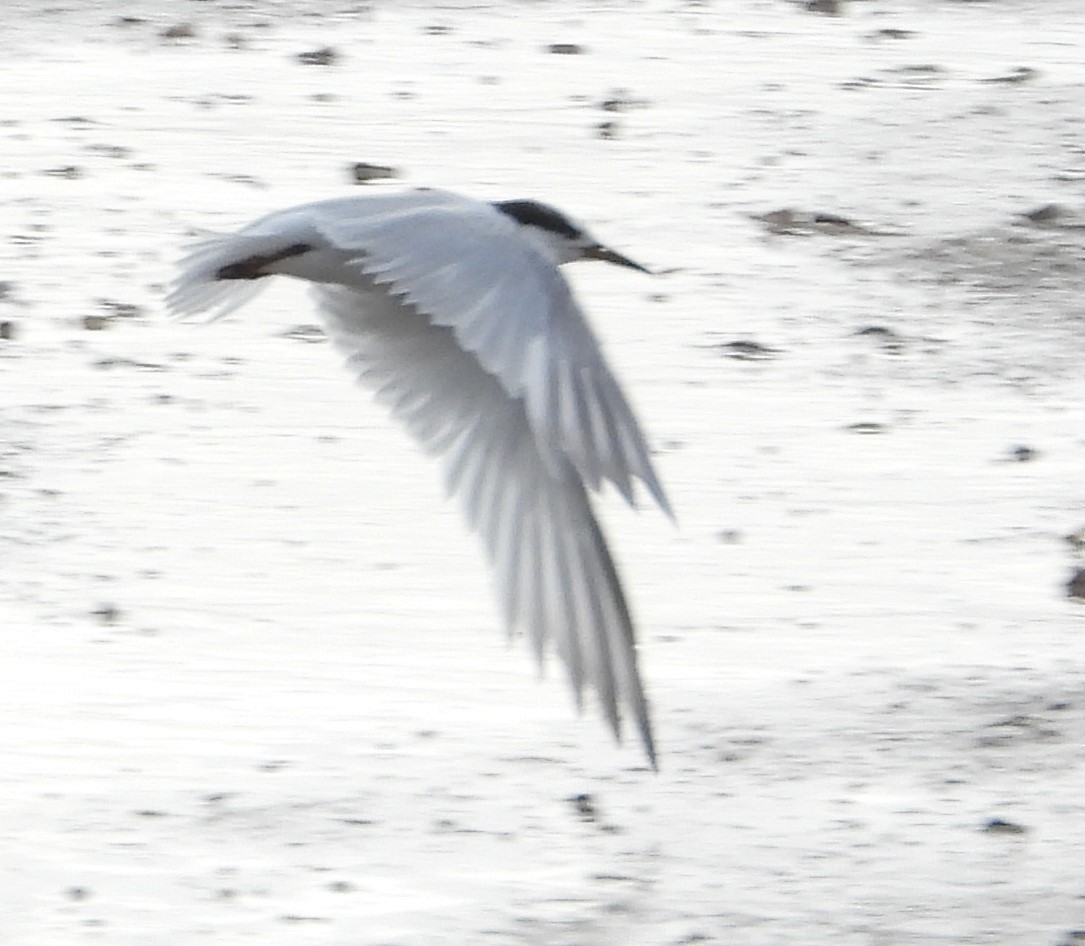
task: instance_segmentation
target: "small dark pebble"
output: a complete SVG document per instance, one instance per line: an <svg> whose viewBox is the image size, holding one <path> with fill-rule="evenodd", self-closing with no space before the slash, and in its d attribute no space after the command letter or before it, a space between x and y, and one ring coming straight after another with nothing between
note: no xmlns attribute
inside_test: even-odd
<svg viewBox="0 0 1085 946"><path fill-rule="evenodd" d="M888 429L887 425L876 422L860 422L847 425L843 429L848 432L867 435L880 434L885 433Z"/></svg>
<svg viewBox="0 0 1085 946"><path fill-rule="evenodd" d="M100 331L106 329L109 323L109 317L101 315L87 315L82 318L82 325L85 330L90 331Z"/></svg>
<svg viewBox="0 0 1085 946"><path fill-rule="evenodd" d="M399 173L397 169L393 167L373 164L365 162L356 162L350 166L350 175L355 183L364 184L374 180L391 179L398 177Z"/></svg>
<svg viewBox="0 0 1085 946"><path fill-rule="evenodd" d="M1021 66L1023 67L1018 67L1008 74L984 79L979 82L990 84L1017 84L1032 80L1040 76L1040 71L1033 68Z"/></svg>
<svg viewBox="0 0 1085 946"><path fill-rule="evenodd" d="M111 625L117 623L121 616L121 611L117 606L111 603L103 603L90 612L92 616L98 619L101 623Z"/></svg>
<svg viewBox="0 0 1085 946"><path fill-rule="evenodd" d="M310 65L329 66L334 64L339 58L339 52L334 48L329 46L310 51L299 53L296 57L300 63Z"/></svg>
<svg viewBox="0 0 1085 946"><path fill-rule="evenodd" d="M1068 597L1079 600L1085 600L1085 569L1077 569L1066 585L1066 592Z"/></svg>
<svg viewBox="0 0 1085 946"><path fill-rule="evenodd" d="M768 346L753 340L737 340L717 345L719 349L725 356L738 360L751 361L769 360L780 354L780 350Z"/></svg>
<svg viewBox="0 0 1085 946"><path fill-rule="evenodd" d="M574 43L552 43L546 49L547 52L557 55L580 55L586 52L585 48L582 45Z"/></svg>
<svg viewBox="0 0 1085 946"><path fill-rule="evenodd" d="M166 28L161 31L160 35L163 39L174 40L192 39L196 37L197 33L193 25L189 23L179 23Z"/></svg>
<svg viewBox="0 0 1085 946"><path fill-rule="evenodd" d="M616 121L605 121L596 126L596 130L598 137L608 140L618 138L620 127Z"/></svg>
<svg viewBox="0 0 1085 946"><path fill-rule="evenodd" d="M929 77L940 76L946 72L945 68L936 64L928 63L922 63L918 64L910 64L901 66L887 71L901 75L915 77Z"/></svg>
<svg viewBox="0 0 1085 946"><path fill-rule="evenodd" d="M1065 207L1056 203L1048 203L1035 208L1020 215L1023 220L1037 226L1043 226L1052 224L1066 213Z"/></svg>
<svg viewBox="0 0 1085 946"><path fill-rule="evenodd" d="M105 357L92 362L92 366L98 369L109 370L116 368L133 368L142 370L157 371L167 370L165 365L148 362L143 362L127 358L119 357Z"/></svg>
<svg viewBox="0 0 1085 946"><path fill-rule="evenodd" d="M598 810L592 795L586 793L582 793L568 798L582 821L595 822L598 817Z"/></svg>
<svg viewBox="0 0 1085 946"><path fill-rule="evenodd" d="M93 143L85 146L83 150L116 159L124 159L132 156L132 149L126 146L101 143Z"/></svg>
<svg viewBox="0 0 1085 946"><path fill-rule="evenodd" d="M16 322L9 320L2 320L0 323L0 340L7 341L11 341L15 339L17 335Z"/></svg>
<svg viewBox="0 0 1085 946"><path fill-rule="evenodd" d="M751 215L752 219L762 222L770 233L785 235L807 235L811 234L883 236L892 235L892 231L869 228L858 224L843 215L830 212L812 211L814 212L801 211L790 208L782 208L768 213Z"/></svg>
<svg viewBox="0 0 1085 946"><path fill-rule="evenodd" d="M450 35L453 31L453 27L446 25L438 25L436 24L423 27L423 32L428 35Z"/></svg>
<svg viewBox="0 0 1085 946"><path fill-rule="evenodd" d="M600 108L607 112L622 112L637 107L643 107L647 105L646 101L636 99L628 89L616 88L611 91L609 96L600 103Z"/></svg>
<svg viewBox="0 0 1085 946"><path fill-rule="evenodd" d="M868 38L876 40L884 39L901 40L911 38L915 36L916 32L912 30L897 28L883 28L874 31L868 35Z"/></svg>
<svg viewBox="0 0 1085 946"><path fill-rule="evenodd" d="M854 223L850 219L837 214L821 212L815 212L813 215L813 222L818 225L828 225L849 228L854 227Z"/></svg>
<svg viewBox="0 0 1085 946"><path fill-rule="evenodd" d="M1017 462L1028 462L1034 460L1039 456L1039 452L1033 448L1023 445L1017 445L1011 449L1009 455L1011 459Z"/></svg>
<svg viewBox="0 0 1085 946"><path fill-rule="evenodd" d="M1024 835L1028 830L1025 826L999 818L992 818L987 821L982 829L984 833L1010 835Z"/></svg>
<svg viewBox="0 0 1085 946"><path fill-rule="evenodd" d="M14 294L15 286L15 282L8 280L0 280L0 300L8 299Z"/></svg>
<svg viewBox="0 0 1085 946"><path fill-rule="evenodd" d="M896 337L896 333L892 329L882 326L874 325L870 325L857 330L853 333L858 336L873 336L881 338L889 338Z"/></svg>
<svg viewBox="0 0 1085 946"><path fill-rule="evenodd" d="M837 16L843 14L843 5L842 0L808 0L804 8L809 12L811 12Z"/></svg>
<svg viewBox="0 0 1085 946"><path fill-rule="evenodd" d="M54 168L46 169L42 173L47 176L56 177L70 180L81 179L84 175L83 170L77 166L62 166Z"/></svg>
<svg viewBox="0 0 1085 946"><path fill-rule="evenodd" d="M80 886L74 886L69 888L65 892L66 896L71 899L77 901L83 901L90 897L90 891L88 888Z"/></svg>
<svg viewBox="0 0 1085 946"><path fill-rule="evenodd" d="M892 329L883 326L871 325L860 329L855 332L855 336L876 339L886 352L893 354L899 354L905 350L905 340Z"/></svg>

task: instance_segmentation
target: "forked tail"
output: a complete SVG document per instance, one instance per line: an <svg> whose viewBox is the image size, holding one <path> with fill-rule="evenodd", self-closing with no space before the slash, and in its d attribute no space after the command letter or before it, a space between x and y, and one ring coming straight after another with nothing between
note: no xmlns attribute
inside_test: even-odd
<svg viewBox="0 0 1085 946"><path fill-rule="evenodd" d="M283 237L241 233L230 234L214 234L192 245L180 262L181 271L166 297L166 305L172 314L181 318L204 314L209 321L224 317L250 301L264 285L262 266L302 251L294 246L283 247Z"/></svg>

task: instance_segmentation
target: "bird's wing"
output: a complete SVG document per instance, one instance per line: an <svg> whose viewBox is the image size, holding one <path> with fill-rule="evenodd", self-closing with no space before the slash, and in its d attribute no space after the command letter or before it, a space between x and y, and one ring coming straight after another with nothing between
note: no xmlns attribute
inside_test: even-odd
<svg viewBox="0 0 1085 946"><path fill-rule="evenodd" d="M275 260L274 264L260 267L259 274L283 273L317 281L355 285L377 281L427 315L434 324L450 328L462 346L514 396L523 398L541 455L553 471L569 460L594 491L607 479L632 503L634 479L641 480L660 507L671 515L666 495L653 467L641 429L564 277L538 244L524 236L519 224L489 204L439 190L419 190L326 200L272 213L238 232L197 244L182 262L182 272L166 302L179 315L207 312L218 318L249 300L263 279L219 279L221 269L245 260ZM295 246L313 247L312 253L278 259L278 254Z"/></svg>
<svg viewBox="0 0 1085 946"><path fill-rule="evenodd" d="M223 318L247 303L259 293L266 281L257 279L225 281L216 278L217 271L223 266L282 244L282 237L252 238L242 231L234 234L210 233L188 246L184 256L179 261L179 273L166 297L166 305L173 315L184 318L203 314L208 322Z"/></svg>
<svg viewBox="0 0 1085 946"><path fill-rule="evenodd" d="M179 273L166 298L167 307L175 316L184 317L202 314L212 321L226 316L251 300L266 284L266 280L254 277L279 273L310 279L349 279L352 273L344 265L358 253L343 236L354 222L402 213L412 208L429 208L465 202L464 198L448 192L420 189L326 200L273 212L230 234L202 232L201 238L193 242L179 261ZM317 251L317 272L292 272L298 254L289 253L279 264L266 265L294 247L307 247ZM222 270L255 262L263 264L253 268L252 278L221 278ZM343 242L349 249L337 250L334 242ZM324 233L336 234L331 240Z"/></svg>
<svg viewBox="0 0 1085 946"><path fill-rule="evenodd" d="M641 429L564 277L539 246L523 235L519 225L491 205L439 191L424 191L373 199L384 201L378 212L360 212L367 197L324 202L306 207L311 222L337 251L357 256L345 265L383 285L427 316L436 325L450 328L461 345L515 397L523 398L540 453L553 471L569 460L594 491L607 479L632 503L634 478L641 480L660 507L670 515L670 506L653 467Z"/></svg>
<svg viewBox="0 0 1085 946"><path fill-rule="evenodd" d="M620 736L621 706L631 714L653 766L655 755L647 704L638 670L633 624L613 562L579 474L569 461L558 458L556 467L543 456L523 399L514 396L464 348L454 328L434 324L432 318L376 288L368 292L339 286L320 286L315 290L329 333L357 375L427 451L443 459L448 487L461 498L470 527L480 534L496 575L509 628L526 627L539 660L550 643L567 668L579 706L584 687L594 688L615 736Z"/></svg>

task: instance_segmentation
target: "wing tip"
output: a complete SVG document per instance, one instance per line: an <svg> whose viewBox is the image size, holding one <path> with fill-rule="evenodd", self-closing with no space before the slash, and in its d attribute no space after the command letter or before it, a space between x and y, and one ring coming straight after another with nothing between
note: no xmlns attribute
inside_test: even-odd
<svg viewBox="0 0 1085 946"><path fill-rule="evenodd" d="M295 243L284 246L282 236L234 234L209 234L190 246L179 261L180 270L164 300L166 308L172 316L182 319L203 314L211 321L224 317L244 305L262 289L265 280L252 277L225 276L232 268L240 265L254 253L273 254L270 261L300 254L302 244Z"/></svg>

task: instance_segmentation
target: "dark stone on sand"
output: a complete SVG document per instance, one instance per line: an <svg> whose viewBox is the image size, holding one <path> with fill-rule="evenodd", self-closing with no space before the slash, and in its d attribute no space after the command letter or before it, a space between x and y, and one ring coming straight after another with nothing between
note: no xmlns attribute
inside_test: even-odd
<svg viewBox="0 0 1085 946"><path fill-rule="evenodd" d="M842 0L807 0L805 7L806 11L835 16L839 16L844 12Z"/></svg>
<svg viewBox="0 0 1085 946"><path fill-rule="evenodd" d="M1066 542L1074 548L1078 550L1085 550L1085 526L1084 526L1068 534L1064 537Z"/></svg>
<svg viewBox="0 0 1085 946"><path fill-rule="evenodd" d="M1016 68L1009 73L1002 75L979 80L980 82L990 84L1017 84L1027 82L1035 79L1039 77L1041 73L1037 70L1031 67L1022 66Z"/></svg>
<svg viewBox="0 0 1085 946"><path fill-rule="evenodd" d="M71 180L82 178L84 174L83 170L77 166L62 166L54 168L46 169L42 173L47 176L56 177Z"/></svg>
<svg viewBox="0 0 1085 946"><path fill-rule="evenodd" d="M753 340L736 340L719 344L718 348L726 356L737 360L752 361L762 361L774 358L781 353L781 349L776 349Z"/></svg>
<svg viewBox="0 0 1085 946"><path fill-rule="evenodd" d="M92 616L98 619L101 623L111 625L117 623L121 616L121 611L115 604L109 603L103 603L90 612Z"/></svg>
<svg viewBox="0 0 1085 946"><path fill-rule="evenodd" d="M1067 583L1066 588L1066 592L1068 597L1078 600L1085 600L1085 569L1078 568Z"/></svg>
<svg viewBox="0 0 1085 946"><path fill-rule="evenodd" d="M874 40L880 40L884 39L895 40L901 40L911 38L917 35L916 31L898 28L881 28L868 34L868 38Z"/></svg>
<svg viewBox="0 0 1085 946"><path fill-rule="evenodd" d="M982 832L990 834L1013 835L1022 835L1026 833L1028 829L1023 825L1000 818L991 818L983 825Z"/></svg>
<svg viewBox="0 0 1085 946"><path fill-rule="evenodd" d="M177 40L192 39L196 37L197 32L194 26L189 23L177 23L161 31L160 35L163 39L172 40Z"/></svg>
<svg viewBox="0 0 1085 946"><path fill-rule="evenodd" d="M1050 226L1066 215L1066 208L1056 203L1048 203L1035 208L1020 215L1022 222L1039 227Z"/></svg>
<svg viewBox="0 0 1085 946"><path fill-rule="evenodd" d="M350 166L350 175L355 183L362 184L377 180L398 178L399 173L396 168L363 162L357 162Z"/></svg>
<svg viewBox="0 0 1085 946"><path fill-rule="evenodd" d="M595 822L598 817L598 810L594 799L592 795L585 793L574 795L569 799L581 820L589 822Z"/></svg>
<svg viewBox="0 0 1085 946"><path fill-rule="evenodd" d="M547 47L546 51L552 54L559 55L580 55L586 52L585 48L579 44L573 43L552 43Z"/></svg>
<svg viewBox="0 0 1085 946"><path fill-rule="evenodd" d="M335 48L329 46L297 54L296 58L300 63L308 65L328 66L332 65L338 60L340 55Z"/></svg>

